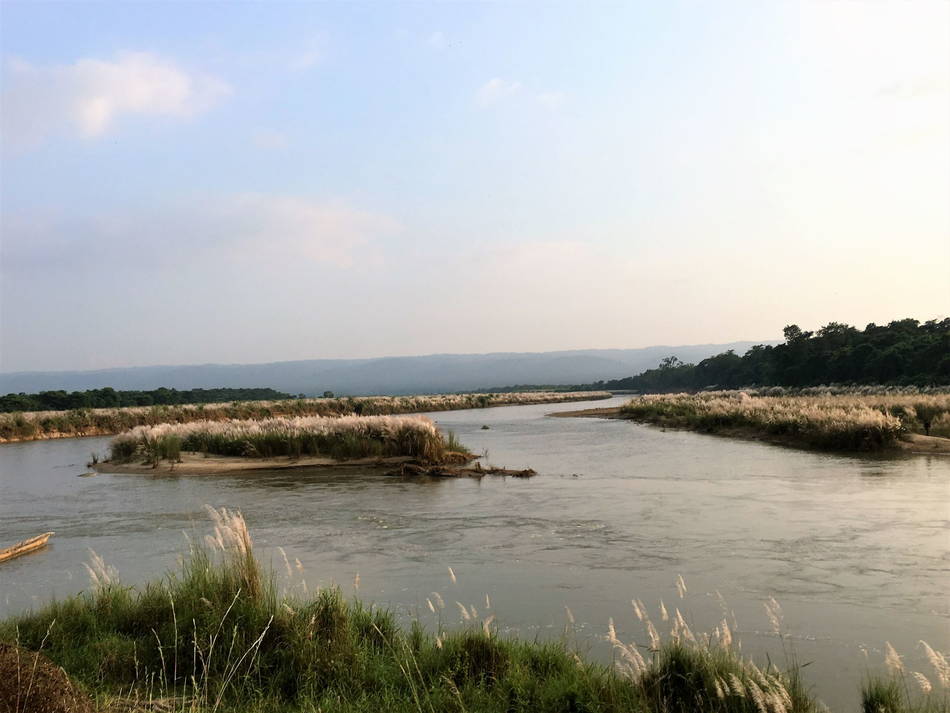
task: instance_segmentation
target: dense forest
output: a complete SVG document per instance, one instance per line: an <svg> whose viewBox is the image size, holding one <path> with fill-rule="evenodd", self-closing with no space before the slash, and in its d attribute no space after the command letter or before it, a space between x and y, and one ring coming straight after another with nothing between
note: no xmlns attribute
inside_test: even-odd
<svg viewBox="0 0 950 713"><path fill-rule="evenodd" d="M35 394L9 394L0 397L0 412L53 411L93 408L111 408L116 407L215 403L250 400L277 400L293 398L293 396L268 388L222 388L181 390L162 388L144 391L118 391L106 386L105 388L82 391L46 391Z"/></svg>
<svg viewBox="0 0 950 713"><path fill-rule="evenodd" d="M832 322L815 332L803 331L795 324L784 328L785 343L774 345L755 345L741 356L730 350L703 360L696 364L682 362L675 356L667 356L657 367L634 376L585 384L557 385L516 385L482 389L486 392L604 390L649 393L772 386L798 388L836 384L850 385L943 386L950 385L950 318L923 322L913 319L896 320L884 326L869 323L863 331L845 324Z"/></svg>
<svg viewBox="0 0 950 713"><path fill-rule="evenodd" d="M950 319L923 322L913 319L902 319L883 326L868 324L863 331L845 324L832 322L814 332L801 330L796 324L784 328L784 343L774 346L756 345L740 357L731 350L703 360L696 364L682 363L674 355L663 359L659 366L635 376L593 384L589 388L615 390L630 390L647 393L714 388L725 389L758 386L806 387L832 384L929 385L950 385Z"/></svg>

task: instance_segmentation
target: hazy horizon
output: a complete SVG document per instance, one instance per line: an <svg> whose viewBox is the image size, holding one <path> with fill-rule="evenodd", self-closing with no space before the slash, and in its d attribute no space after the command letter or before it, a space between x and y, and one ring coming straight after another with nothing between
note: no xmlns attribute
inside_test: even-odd
<svg viewBox="0 0 950 713"><path fill-rule="evenodd" d="M600 352L618 352L669 348L670 349L710 346L726 346L736 344L772 344L782 341L778 339L755 340L740 339L736 340L699 344L653 344L629 347L568 348L542 351L523 351L501 350L478 352L434 352L419 354L386 354L361 357L343 356L325 357L319 356L294 359L276 359L264 362L259 361L249 362L240 361L218 362L194 362L175 364L165 363L121 365L108 366L90 369L77 369L23 370L11 371L0 369L0 374L11 374L35 371L40 372L65 371L99 371L158 368L167 367L172 368L194 366L251 366L261 364L276 364L318 361L367 361L437 357L451 357L546 354Z"/></svg>
<svg viewBox="0 0 950 713"><path fill-rule="evenodd" d="M2 2L2 139L0 154L0 372L83 370L154 365L249 364L306 359L550 351L780 339L784 324L811 330L834 320L861 327L907 317L924 320L950 313L950 6L946 3L493 4L404 4L34 3Z"/></svg>

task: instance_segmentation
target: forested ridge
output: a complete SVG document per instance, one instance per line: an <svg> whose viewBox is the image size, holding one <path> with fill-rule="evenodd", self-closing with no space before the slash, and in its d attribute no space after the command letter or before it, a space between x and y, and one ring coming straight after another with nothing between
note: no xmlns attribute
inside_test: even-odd
<svg viewBox="0 0 950 713"><path fill-rule="evenodd" d="M904 385L927 386L950 384L950 318L923 322L908 318L881 326L871 323L861 330L843 323L832 322L812 333L792 324L784 328L784 343L773 346L756 344L741 356L730 350L693 364L682 362L674 355L664 358L658 367L627 378L597 382L588 388L645 392L659 392L713 388L728 389L756 386L778 386L796 388L834 384L855 385Z"/></svg>

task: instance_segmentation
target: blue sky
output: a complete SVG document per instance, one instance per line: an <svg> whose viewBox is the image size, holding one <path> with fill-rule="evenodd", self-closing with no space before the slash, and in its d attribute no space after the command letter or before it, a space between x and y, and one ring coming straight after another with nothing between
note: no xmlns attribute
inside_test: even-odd
<svg viewBox="0 0 950 713"><path fill-rule="evenodd" d="M778 338L783 326L946 316L950 302L950 7L947 3L337 4L297 3L6 3L2 5L3 104L0 367L3 371L451 352L524 351Z"/></svg>

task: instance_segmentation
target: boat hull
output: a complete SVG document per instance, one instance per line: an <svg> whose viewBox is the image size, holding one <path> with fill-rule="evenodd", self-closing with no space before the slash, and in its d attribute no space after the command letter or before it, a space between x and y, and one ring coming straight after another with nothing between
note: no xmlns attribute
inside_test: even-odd
<svg viewBox="0 0 950 713"><path fill-rule="evenodd" d="M9 547L0 549L0 563L35 551L41 549L46 546L49 539L54 533L48 532L41 535L21 541Z"/></svg>

